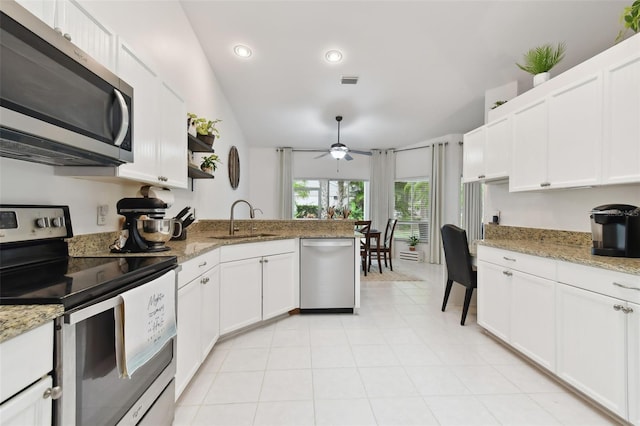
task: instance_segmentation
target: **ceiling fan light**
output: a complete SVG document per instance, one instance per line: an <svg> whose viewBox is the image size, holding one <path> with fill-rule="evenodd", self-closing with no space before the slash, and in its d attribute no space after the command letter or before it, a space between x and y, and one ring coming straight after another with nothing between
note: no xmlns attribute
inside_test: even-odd
<svg viewBox="0 0 640 426"><path fill-rule="evenodd" d="M331 155L333 158L338 160L344 158L347 152L344 150L332 150L331 153Z"/></svg>

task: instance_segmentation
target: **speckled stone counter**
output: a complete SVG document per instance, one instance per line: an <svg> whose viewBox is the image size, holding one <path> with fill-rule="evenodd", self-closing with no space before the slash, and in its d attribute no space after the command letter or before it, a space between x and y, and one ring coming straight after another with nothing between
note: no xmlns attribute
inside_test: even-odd
<svg viewBox="0 0 640 426"><path fill-rule="evenodd" d="M35 328L62 315L63 309L63 305L0 305L0 342L7 340L20 334Z"/></svg>
<svg viewBox="0 0 640 426"><path fill-rule="evenodd" d="M577 232L503 226L499 225L485 225L485 239L476 244L492 247L543 257L554 259L636 275L640 275L640 258L626 258L591 255L591 234Z"/></svg>
<svg viewBox="0 0 640 426"><path fill-rule="evenodd" d="M156 253L135 253L130 255L141 256L177 256L179 262L183 262L219 247L226 245L260 242L284 239L305 237L310 238L354 238L354 220L324 220L310 219L308 220L236 220L235 224L239 230L235 233L246 238L238 238L228 239L229 229L229 220L200 220L187 229L187 238L183 240L173 240L165 243L172 250ZM82 235L68 239L70 256L110 256L109 245L117 238L118 232ZM270 234L261 236L258 234Z"/></svg>

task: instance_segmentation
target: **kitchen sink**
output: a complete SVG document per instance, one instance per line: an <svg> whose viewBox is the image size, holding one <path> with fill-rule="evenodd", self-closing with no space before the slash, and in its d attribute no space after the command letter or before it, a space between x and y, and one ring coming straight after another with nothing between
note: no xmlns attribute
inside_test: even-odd
<svg viewBox="0 0 640 426"><path fill-rule="evenodd" d="M211 238L220 239L244 239L253 238L268 237L277 236L277 234L267 233L255 233L251 234L237 234L231 235L227 234L219 235L212 236Z"/></svg>

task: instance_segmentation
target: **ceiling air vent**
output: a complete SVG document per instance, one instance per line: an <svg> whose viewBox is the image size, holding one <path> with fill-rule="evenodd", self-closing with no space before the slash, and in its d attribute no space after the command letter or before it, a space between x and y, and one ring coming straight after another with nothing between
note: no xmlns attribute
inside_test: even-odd
<svg viewBox="0 0 640 426"><path fill-rule="evenodd" d="M341 80L341 84L353 84L353 85L357 84L358 80L358 77L356 76L342 76Z"/></svg>

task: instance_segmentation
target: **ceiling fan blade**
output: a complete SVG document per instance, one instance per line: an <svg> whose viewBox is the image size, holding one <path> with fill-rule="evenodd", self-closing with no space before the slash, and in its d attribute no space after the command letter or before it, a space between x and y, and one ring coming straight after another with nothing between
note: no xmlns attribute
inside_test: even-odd
<svg viewBox="0 0 640 426"><path fill-rule="evenodd" d="M318 159L326 156L329 155L329 152L325 152L325 153L318 156L314 157L314 159Z"/></svg>
<svg viewBox="0 0 640 426"><path fill-rule="evenodd" d="M352 153L369 156L370 156L373 154L369 151L351 150L350 148L349 152Z"/></svg>
<svg viewBox="0 0 640 426"><path fill-rule="evenodd" d="M347 153L343 158L347 161L349 161L353 160L353 157Z"/></svg>

